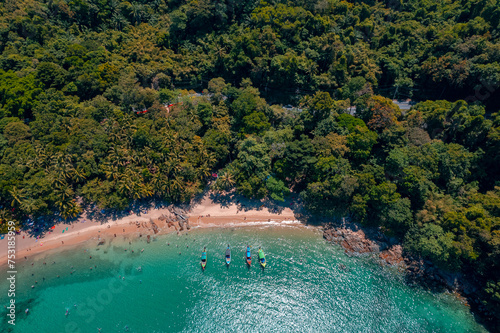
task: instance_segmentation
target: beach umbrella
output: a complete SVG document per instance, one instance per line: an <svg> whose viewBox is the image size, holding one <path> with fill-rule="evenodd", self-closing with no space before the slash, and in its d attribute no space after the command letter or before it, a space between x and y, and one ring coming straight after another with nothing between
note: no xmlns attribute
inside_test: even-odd
<svg viewBox="0 0 500 333"><path fill-rule="evenodd" d="M65 230L66 230L67 232L68 228L67 226Z"/></svg>
<svg viewBox="0 0 500 333"><path fill-rule="evenodd" d="M52 226L51 229L55 229L55 226Z"/></svg>
<svg viewBox="0 0 500 333"><path fill-rule="evenodd" d="M66 231L63 229L62 232L63 233Z"/></svg>

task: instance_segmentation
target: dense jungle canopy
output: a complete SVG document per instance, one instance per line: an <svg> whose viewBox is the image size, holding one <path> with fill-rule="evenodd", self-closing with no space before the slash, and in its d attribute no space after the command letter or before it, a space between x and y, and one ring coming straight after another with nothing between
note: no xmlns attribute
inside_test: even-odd
<svg viewBox="0 0 500 333"><path fill-rule="evenodd" d="M46 217L72 219L89 207L122 211L138 200L150 199L185 203L208 186L217 191L234 189L245 196L281 202L292 192L299 194L306 210L323 216L346 217L380 228L383 232L401 240L406 251L430 260L446 271L460 271L479 286L480 309L491 322L500 320L500 103L500 1L494 0L431 1L427 0L346 1L330 0L249 1L231 0L156 0L152 1L86 0L7 0L0 3L0 225L4 231L8 220L15 220L19 227L41 230ZM392 98L420 101L409 110L401 111Z"/></svg>

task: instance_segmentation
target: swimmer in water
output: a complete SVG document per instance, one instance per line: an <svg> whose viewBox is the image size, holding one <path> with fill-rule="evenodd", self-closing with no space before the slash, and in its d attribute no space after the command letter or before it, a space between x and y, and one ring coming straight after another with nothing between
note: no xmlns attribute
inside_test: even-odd
<svg viewBox="0 0 500 333"><path fill-rule="evenodd" d="M69 310L66 310L65 316L68 316L69 314Z"/></svg>

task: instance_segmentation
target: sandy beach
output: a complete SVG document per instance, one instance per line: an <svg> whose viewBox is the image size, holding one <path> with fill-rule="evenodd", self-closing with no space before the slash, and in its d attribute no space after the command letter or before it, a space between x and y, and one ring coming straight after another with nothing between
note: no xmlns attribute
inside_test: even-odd
<svg viewBox="0 0 500 333"><path fill-rule="evenodd" d="M93 239L117 237L152 237L156 234L151 221L157 226L157 235L173 232L178 232L180 228L178 222L170 223L159 218L163 216L173 216L167 208L161 208L157 209L151 208L147 212L139 214L131 214L118 219L110 219L105 222L88 219L84 216L71 224L59 224L43 237L36 239L23 232L16 236L16 261L52 249L68 247ZM278 223L297 220L290 207L281 208L277 210L267 208L258 201L241 198L225 202L213 202L211 194L207 193L200 199L198 203L192 204L187 213L189 217L189 224L191 228L228 227L247 224L252 225L261 224L265 225L272 221ZM7 236L0 241L0 265L7 264ZM185 225L183 232L188 232Z"/></svg>

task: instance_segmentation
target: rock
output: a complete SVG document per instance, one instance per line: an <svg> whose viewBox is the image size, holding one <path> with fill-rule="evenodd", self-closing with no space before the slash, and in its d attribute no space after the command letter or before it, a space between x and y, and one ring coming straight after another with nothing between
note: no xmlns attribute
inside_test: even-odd
<svg viewBox="0 0 500 333"><path fill-rule="evenodd" d="M366 233L360 228L356 227L351 229L349 228L342 228L326 229L323 233L323 237L327 240L339 244L344 248L347 253L379 253L381 248L386 248L387 245L381 242L377 242L369 239Z"/></svg>
<svg viewBox="0 0 500 333"><path fill-rule="evenodd" d="M419 269L417 267L411 266L408 267L405 262L403 255L403 250L401 246L402 245L394 245L388 249L384 251L383 251L379 254L379 258L383 260L386 264L394 266L398 266L402 267L407 268L411 271L415 272Z"/></svg>
<svg viewBox="0 0 500 333"><path fill-rule="evenodd" d="M376 253L380 252L380 248L378 244L374 243L369 243L371 244L368 244L367 248L368 248L370 252Z"/></svg>

